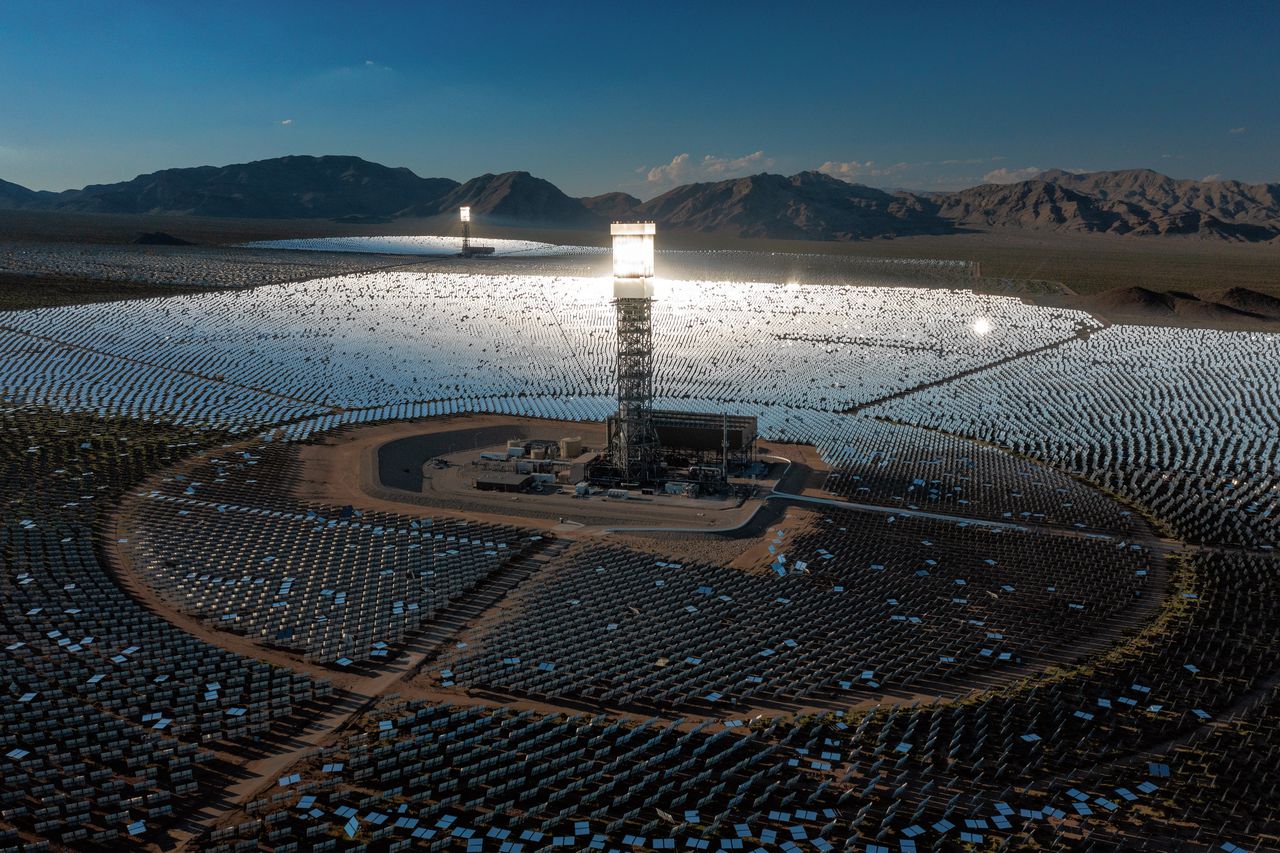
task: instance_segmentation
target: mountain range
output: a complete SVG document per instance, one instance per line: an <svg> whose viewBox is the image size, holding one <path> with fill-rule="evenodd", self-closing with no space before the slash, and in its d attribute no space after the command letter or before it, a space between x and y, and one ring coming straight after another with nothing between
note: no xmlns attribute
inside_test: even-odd
<svg viewBox="0 0 1280 853"><path fill-rule="evenodd" d="M998 229L1107 233L1126 236L1182 235L1219 240L1280 243L1280 184L1178 180L1147 169L1082 173L1054 169L1018 183L981 185L954 192L891 192L844 181L814 170L788 176L765 174L679 186L646 202L620 191L586 198L571 198L550 182L521 171L482 175L463 183L446 178L423 178L404 167L392 168L351 156L289 156L227 166L166 169L122 182L60 192L34 191L0 179L0 209L129 214L161 214L248 218L383 218L436 216L469 204L478 219L499 224L592 229L618 219L653 220L665 228L744 237L826 240L849 240Z"/></svg>

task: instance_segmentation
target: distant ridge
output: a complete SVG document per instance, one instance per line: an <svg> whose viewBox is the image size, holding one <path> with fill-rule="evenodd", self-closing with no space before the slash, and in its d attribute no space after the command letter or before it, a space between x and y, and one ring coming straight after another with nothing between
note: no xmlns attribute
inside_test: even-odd
<svg viewBox="0 0 1280 853"><path fill-rule="evenodd" d="M681 186L638 206L632 213L641 219L651 219L672 228L750 237L835 240L950 233L955 227L939 218L929 204L909 193L891 194L881 190L844 182L814 170L787 177L765 173L743 178Z"/></svg>
<svg viewBox="0 0 1280 853"><path fill-rule="evenodd" d="M1236 181L1207 181L1179 180L1145 169L1075 174L1056 169L1044 172L1035 179L1006 185L987 184L953 193L929 195L939 205L939 214L957 224L1105 233L1140 236L1185 235L1249 242L1271 240L1280 236L1280 184L1246 184Z"/></svg>
<svg viewBox="0 0 1280 853"><path fill-rule="evenodd" d="M766 174L679 186L645 203L621 191L574 199L549 182L523 171L481 175L462 184L448 178L422 178L406 168L392 168L351 156L286 156L242 164L162 170L123 182L55 193L35 191L0 180L0 208L95 213L190 215L245 218L321 218L355 222L404 217L429 217L449 213L464 203L495 224L594 229L614 219L650 219L669 229L748 237L841 241L997 229L1113 234L1128 237L1179 237L1248 242L1280 241L1280 184L1179 180L1145 169L1084 173L1051 169L1032 179L1010 184L986 184L948 193L886 192L810 170L789 176Z"/></svg>
<svg viewBox="0 0 1280 853"><path fill-rule="evenodd" d="M406 168L389 168L354 156L291 156L218 167L210 166L162 170L119 183L89 186L60 193L45 193L13 207L90 213L169 214L248 218L330 218L342 216L394 216L404 209L438 200L459 185L454 180L440 178L422 179Z"/></svg>
<svg viewBox="0 0 1280 853"><path fill-rule="evenodd" d="M485 216L487 220L499 224L518 224L527 223L553 225L567 227L590 227L600 224L601 218L586 207L582 201L569 197L553 184L523 171L498 174L486 174L472 179L454 189L438 202L436 213L444 213L463 205L470 205L475 213Z"/></svg>
<svg viewBox="0 0 1280 853"><path fill-rule="evenodd" d="M636 209L642 204L641 200L624 192L611 192L604 194L578 199L586 208L601 217L613 221L622 220L634 217Z"/></svg>
<svg viewBox="0 0 1280 853"><path fill-rule="evenodd" d="M55 193L33 191L17 184L6 181L0 179L0 208L21 208L37 206L46 198L57 197Z"/></svg>

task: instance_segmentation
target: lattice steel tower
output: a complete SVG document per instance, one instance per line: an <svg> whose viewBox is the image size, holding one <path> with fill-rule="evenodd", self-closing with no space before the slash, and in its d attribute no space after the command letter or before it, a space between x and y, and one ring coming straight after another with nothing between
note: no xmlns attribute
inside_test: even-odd
<svg viewBox="0 0 1280 853"><path fill-rule="evenodd" d="M616 372L618 403L617 414L610 420L609 449L611 462L621 475L624 482L644 483L656 480L659 476L661 457L659 443L652 419L654 389L651 311L654 241L656 231L654 223L614 223L610 229L613 238L614 302L616 313Z"/></svg>

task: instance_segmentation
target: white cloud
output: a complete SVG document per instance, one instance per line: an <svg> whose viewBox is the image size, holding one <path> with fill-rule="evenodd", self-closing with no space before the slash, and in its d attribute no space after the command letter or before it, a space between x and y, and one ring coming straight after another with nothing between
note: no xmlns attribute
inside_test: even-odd
<svg viewBox="0 0 1280 853"><path fill-rule="evenodd" d="M1247 129L1246 127L1237 127L1229 129L1229 134L1235 134L1237 135L1246 133Z"/></svg>
<svg viewBox="0 0 1280 853"><path fill-rule="evenodd" d="M771 168L774 164L774 160L766 156L762 149L744 156L735 158L727 158L705 155L701 164L702 170L709 175L726 177L736 175L753 173Z"/></svg>
<svg viewBox="0 0 1280 853"><path fill-rule="evenodd" d="M646 175L646 181L650 183L676 184L681 183L691 170L689 153L682 153L675 156L670 163L660 166L649 168Z"/></svg>
<svg viewBox="0 0 1280 853"><path fill-rule="evenodd" d="M858 178L870 177L879 178L900 176L921 167L932 165L931 163L921 163L917 164L902 162L884 165L869 160L863 161L852 160L850 161L827 161L818 167L818 171L841 180L851 181Z"/></svg>
<svg viewBox="0 0 1280 853"><path fill-rule="evenodd" d="M1219 182L1223 180L1222 174L1218 173L1214 173L1212 174L1206 175L1200 179L1202 183L1203 182Z"/></svg>
<svg viewBox="0 0 1280 853"><path fill-rule="evenodd" d="M983 177L984 183L1007 184L1033 179L1043 171L1041 168L1032 166L1019 169L1000 168L987 172Z"/></svg>
<svg viewBox="0 0 1280 853"><path fill-rule="evenodd" d="M279 124L283 126L288 126L293 124L294 120L292 118L288 118L280 121L279 120Z"/></svg>
<svg viewBox="0 0 1280 853"><path fill-rule="evenodd" d="M725 157L707 154L700 160L694 160L688 152L678 154L668 163L653 167L641 167L638 171L645 174L646 183L665 187L706 180L719 180L753 174L770 169L775 161L761 150L738 157Z"/></svg>
<svg viewBox="0 0 1280 853"><path fill-rule="evenodd" d="M845 180L865 176L874 165L873 161L862 161L853 160L849 161L827 161L818 167L818 171L833 177Z"/></svg>

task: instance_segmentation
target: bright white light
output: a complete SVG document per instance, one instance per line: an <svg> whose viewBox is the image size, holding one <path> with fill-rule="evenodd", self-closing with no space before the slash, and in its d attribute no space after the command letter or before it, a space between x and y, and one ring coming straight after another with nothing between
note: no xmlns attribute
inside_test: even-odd
<svg viewBox="0 0 1280 853"><path fill-rule="evenodd" d="M615 278L648 278L654 275L654 240L656 232L655 223L615 223L610 227L613 240L613 273Z"/></svg>
<svg viewBox="0 0 1280 853"><path fill-rule="evenodd" d="M471 222L471 208L468 206L462 206L460 209L460 214L461 222Z"/></svg>
<svg viewBox="0 0 1280 853"><path fill-rule="evenodd" d="M975 320L972 327L974 334L980 337L985 336L991 332L994 327L991 321L988 318L982 317Z"/></svg>
<svg viewBox="0 0 1280 853"><path fill-rule="evenodd" d="M653 279L637 277L614 277L613 282L613 299L650 299L654 297Z"/></svg>

